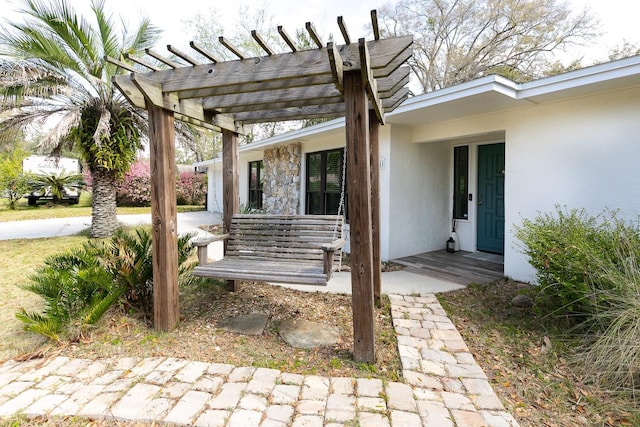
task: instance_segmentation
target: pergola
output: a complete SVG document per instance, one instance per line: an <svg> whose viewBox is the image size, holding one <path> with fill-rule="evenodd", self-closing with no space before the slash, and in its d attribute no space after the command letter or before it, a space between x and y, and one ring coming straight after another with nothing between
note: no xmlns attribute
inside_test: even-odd
<svg viewBox="0 0 640 427"><path fill-rule="evenodd" d="M323 43L311 23L306 23L306 29L317 48L301 50L281 26L277 29L291 52L277 53L253 30L252 36L266 54L259 57L247 57L223 37L218 40L239 59L221 62L211 52L194 42L189 43L193 52L187 53L169 45L170 56L164 56L150 49L145 52L156 61L129 56L135 66L110 58L106 60L132 73L114 77L114 83L133 106L148 110L150 143L154 297L154 327L159 330L172 330L179 319L178 286L177 224L175 188L176 173L174 135L174 119L181 120L223 133L223 221L228 230L232 216L239 211L238 135L243 133L243 124L314 118L346 116L347 186L351 189L349 197L354 345L354 360L372 363L375 359L374 332L374 302L379 303L381 290L380 281L378 158L378 127L385 122L385 114L398 106L408 95L409 68L403 65L412 55L412 36L381 39L375 9L371 14L374 39L352 41L341 16L337 20L345 44ZM238 282L231 282L235 290Z"/></svg>

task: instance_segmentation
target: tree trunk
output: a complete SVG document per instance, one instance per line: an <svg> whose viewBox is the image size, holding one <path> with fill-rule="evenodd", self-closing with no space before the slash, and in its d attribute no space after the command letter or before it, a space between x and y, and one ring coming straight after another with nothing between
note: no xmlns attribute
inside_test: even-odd
<svg viewBox="0 0 640 427"><path fill-rule="evenodd" d="M116 179L114 174L101 168L92 169L93 190L92 219L90 233L91 237L102 238L111 236L118 227L118 223L116 213Z"/></svg>

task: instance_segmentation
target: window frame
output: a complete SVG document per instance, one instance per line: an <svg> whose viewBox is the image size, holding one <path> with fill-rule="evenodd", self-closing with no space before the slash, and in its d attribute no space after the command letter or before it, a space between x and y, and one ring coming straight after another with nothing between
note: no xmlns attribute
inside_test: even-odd
<svg viewBox="0 0 640 427"><path fill-rule="evenodd" d="M313 195L320 194L320 213L317 213L318 210L314 209L315 214L326 215L335 215L339 212L328 212L329 205L328 200L330 196L336 194L341 195L344 182L344 197L341 214L348 220L347 198L348 196L346 178L342 173L346 173L344 151L345 153L345 147L326 150L307 153L305 159L306 163L305 180L305 214L310 215L312 211ZM339 191L332 191L327 188L327 160L330 154L339 152L339 176L338 180L339 184ZM320 174L320 188L316 191L311 191L310 181L311 177L310 173L311 169L310 164L312 156L320 155L320 164L319 168Z"/></svg>

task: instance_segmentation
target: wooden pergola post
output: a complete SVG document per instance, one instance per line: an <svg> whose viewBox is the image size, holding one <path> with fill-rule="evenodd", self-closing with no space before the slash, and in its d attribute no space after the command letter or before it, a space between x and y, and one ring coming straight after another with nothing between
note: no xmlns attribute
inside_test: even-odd
<svg viewBox="0 0 640 427"><path fill-rule="evenodd" d="M371 220L371 183L369 145L369 115L367 94L360 70L344 72L344 90L347 157L347 176L350 193L348 198L350 219L352 302L354 337L354 359L358 362L375 363L375 358L372 243Z"/></svg>
<svg viewBox="0 0 640 427"><path fill-rule="evenodd" d="M238 133L224 129L222 130L223 140L223 221L226 233L230 228L231 222L233 215L239 212L239 180L238 163L239 159L238 140ZM225 280L226 288L234 292L239 290L239 280ZM225 240L224 251L226 253L227 246Z"/></svg>
<svg viewBox="0 0 640 427"><path fill-rule="evenodd" d="M379 130L380 124L373 111L369 111L369 133L371 180L371 195L372 231L373 281L374 302L377 307L381 307L381 252L380 229L380 188L379 177L380 173L379 138Z"/></svg>
<svg viewBox="0 0 640 427"><path fill-rule="evenodd" d="M174 133L174 113L170 111L148 103L149 120L151 183L152 247L153 271L154 330L169 331L174 329L179 319L177 228L176 193L176 175Z"/></svg>

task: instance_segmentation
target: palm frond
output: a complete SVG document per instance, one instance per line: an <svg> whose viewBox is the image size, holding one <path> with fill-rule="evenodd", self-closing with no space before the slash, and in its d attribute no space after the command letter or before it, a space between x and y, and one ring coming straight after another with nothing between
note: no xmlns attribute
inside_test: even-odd
<svg viewBox="0 0 640 427"><path fill-rule="evenodd" d="M82 321L84 325L90 324L94 324L99 321L107 310L117 301L121 298L124 293L124 288L119 288L112 291L89 307L83 317Z"/></svg>
<svg viewBox="0 0 640 427"><path fill-rule="evenodd" d="M101 42L103 52L103 55L115 57L113 55L119 56L121 48L117 35L114 30L114 24L111 16L106 14L104 7L104 0L94 0L92 3L92 10L96 19L98 28L98 32Z"/></svg>
<svg viewBox="0 0 640 427"><path fill-rule="evenodd" d="M93 135L93 140L97 146L101 146L103 139L108 138L111 132L111 114L109 110L103 107L104 108L100 108L100 115L95 131Z"/></svg>
<svg viewBox="0 0 640 427"><path fill-rule="evenodd" d="M65 143L69 143L68 138L72 130L78 127L81 122L81 109L80 107L62 112L62 117L54 128L42 138L39 144L39 149L44 152L60 152Z"/></svg>
<svg viewBox="0 0 640 427"><path fill-rule="evenodd" d="M143 18L133 35L125 34L122 47L123 53L134 54L139 53L145 49L153 46L162 32L162 30L152 24L148 18Z"/></svg>
<svg viewBox="0 0 640 427"><path fill-rule="evenodd" d="M60 42L61 48L69 58L74 58L76 63L80 66L76 71L100 77L100 73L96 74L96 66L100 64L100 52L96 52L95 33L89 22L83 17L77 15L75 11L66 0L58 0L47 2L36 0L28 0L24 12L35 21L42 25L43 32L56 42Z"/></svg>
<svg viewBox="0 0 640 427"><path fill-rule="evenodd" d="M62 324L56 321L56 319L33 312L28 312L24 309L20 309L15 315L20 320L25 323L24 329L44 336L54 341L59 341L59 335L62 330Z"/></svg>

